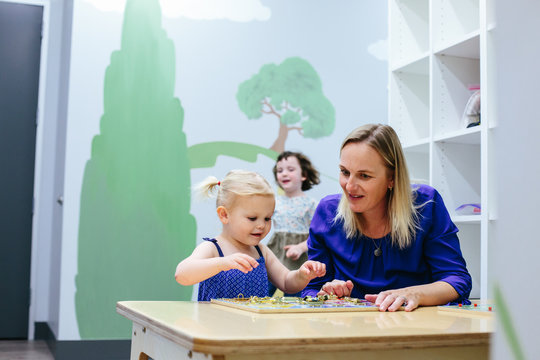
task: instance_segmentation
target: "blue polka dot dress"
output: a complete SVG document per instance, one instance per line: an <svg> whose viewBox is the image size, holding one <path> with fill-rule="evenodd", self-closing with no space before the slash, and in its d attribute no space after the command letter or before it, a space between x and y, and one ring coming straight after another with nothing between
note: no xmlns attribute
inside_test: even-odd
<svg viewBox="0 0 540 360"><path fill-rule="evenodd" d="M248 273L244 273L239 270L235 269L220 272L212 277L203 281L199 284L198 301L209 301L214 298L235 298L241 294L245 297L255 296L262 297L268 296L268 277L264 258L258 245L255 247L260 257L256 260L260 265ZM211 239L205 238L204 240L212 242L216 247L220 256L223 257L223 253L216 239Z"/></svg>

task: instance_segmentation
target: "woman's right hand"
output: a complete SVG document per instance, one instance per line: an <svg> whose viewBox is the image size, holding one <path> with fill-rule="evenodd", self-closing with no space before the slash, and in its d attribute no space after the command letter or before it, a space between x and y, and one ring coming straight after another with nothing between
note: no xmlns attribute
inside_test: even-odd
<svg viewBox="0 0 540 360"><path fill-rule="evenodd" d="M233 269L237 269L243 272L243 273L247 273L257 267L259 264L254 258L246 254L240 253L235 253L230 255L229 255L222 258L224 262L224 269L221 271L225 271Z"/></svg>
<svg viewBox="0 0 540 360"><path fill-rule="evenodd" d="M325 283L320 290L317 295L335 295L339 297L350 296L352 292L354 285L350 279L346 281L334 279L333 281Z"/></svg>

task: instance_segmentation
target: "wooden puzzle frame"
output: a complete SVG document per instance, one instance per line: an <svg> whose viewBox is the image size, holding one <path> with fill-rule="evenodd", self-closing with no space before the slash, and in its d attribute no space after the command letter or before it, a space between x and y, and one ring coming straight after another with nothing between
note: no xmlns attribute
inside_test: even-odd
<svg viewBox="0 0 540 360"><path fill-rule="evenodd" d="M316 298L306 297L307 298L289 297L273 298L269 297L229 298L212 299L211 303L247 311L258 313L272 313L276 314L283 313L309 313L334 312L379 311L379 307L366 300L353 298L338 298L334 296L324 298L320 297Z"/></svg>

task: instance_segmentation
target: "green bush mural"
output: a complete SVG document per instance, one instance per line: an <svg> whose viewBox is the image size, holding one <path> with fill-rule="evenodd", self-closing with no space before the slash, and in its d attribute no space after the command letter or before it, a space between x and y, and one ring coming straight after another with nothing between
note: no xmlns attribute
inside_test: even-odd
<svg viewBox="0 0 540 360"><path fill-rule="evenodd" d="M270 149L279 153L285 150L286 142L290 131L297 131L306 138L318 138L329 135L333 132L335 125L335 108L322 92L322 83L315 69L304 59L297 57L286 58L280 65L270 64L263 65L258 74L240 84L236 97L241 111L250 119L260 119L264 114L272 115L279 123L278 135Z"/></svg>
<svg viewBox="0 0 540 360"><path fill-rule="evenodd" d="M196 243L196 225L194 217L190 213L190 171L185 134L182 130L184 115L180 101L173 96L175 81L175 62L174 45L161 27L161 12L158 0L127 0L123 25L121 49L113 53L105 75L104 96L104 113L100 122L100 134L93 138L91 157L85 167L81 198L75 304L81 339L130 338L131 322L115 313L115 303L120 300L191 300L192 288L179 286L174 279L174 270L179 260L190 254Z"/></svg>

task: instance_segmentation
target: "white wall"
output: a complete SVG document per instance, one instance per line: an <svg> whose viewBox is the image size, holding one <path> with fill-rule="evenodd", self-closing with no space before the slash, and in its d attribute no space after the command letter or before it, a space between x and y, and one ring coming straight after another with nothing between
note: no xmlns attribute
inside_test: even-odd
<svg viewBox="0 0 540 360"><path fill-rule="evenodd" d="M498 127L494 129L496 153L498 216L495 234L495 270L495 285L500 288L503 302L508 306L508 313L501 312L501 305L496 303L498 322L491 353L494 359L540 359L540 343L538 339L538 326L537 301L540 296L540 282L537 277L540 272L538 227L540 196L538 186L540 175L540 112L538 108L540 96L540 68L538 64L540 57L540 25L538 18L540 11L540 2L533 0L497 0L495 9L497 22L494 37L496 49L498 113ZM516 335L516 341L512 341L512 335Z"/></svg>

